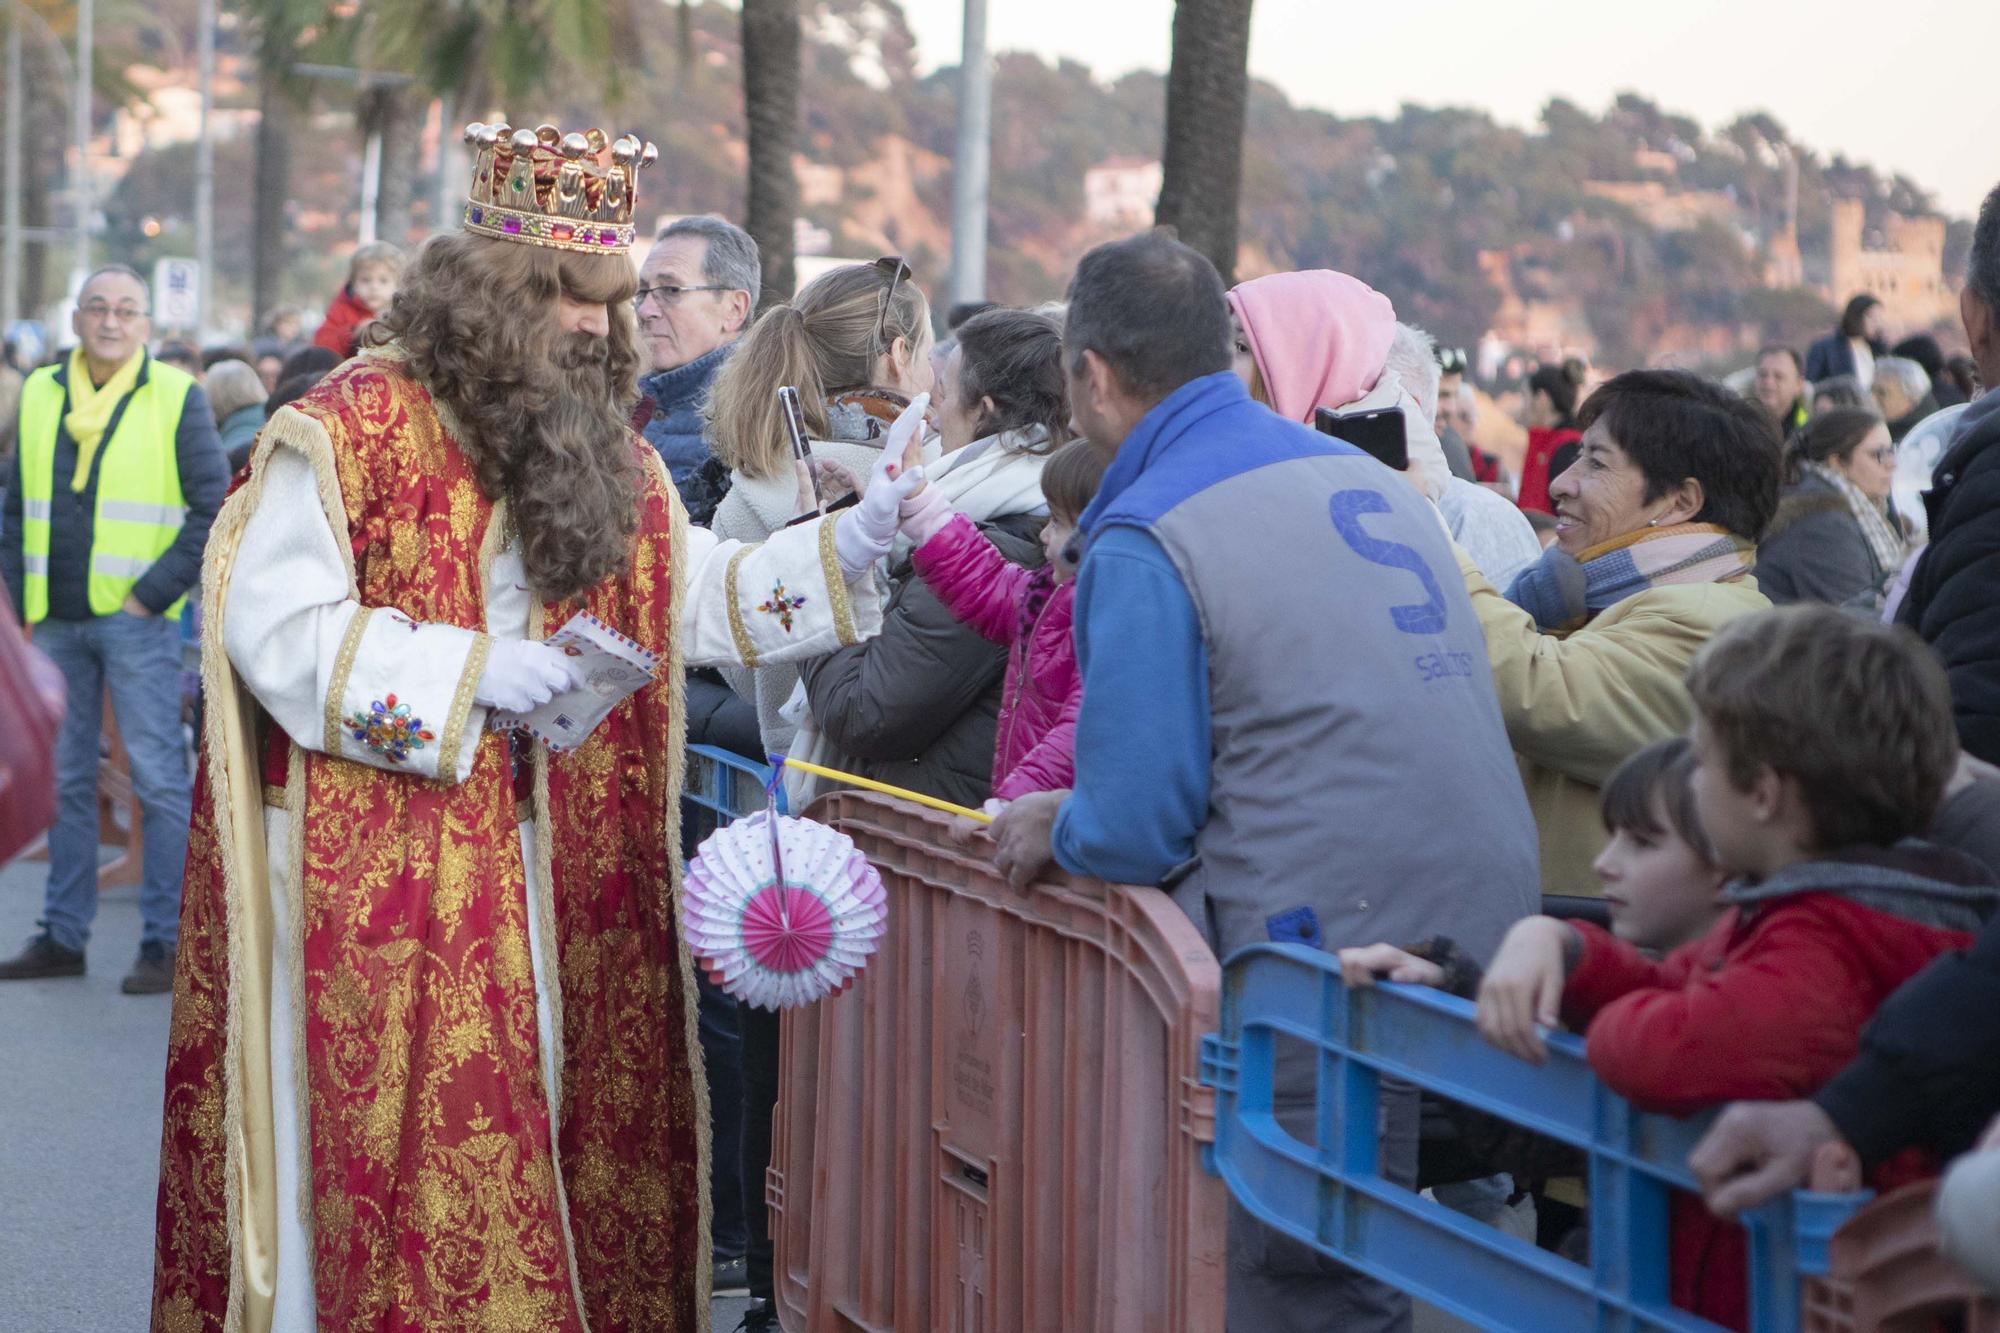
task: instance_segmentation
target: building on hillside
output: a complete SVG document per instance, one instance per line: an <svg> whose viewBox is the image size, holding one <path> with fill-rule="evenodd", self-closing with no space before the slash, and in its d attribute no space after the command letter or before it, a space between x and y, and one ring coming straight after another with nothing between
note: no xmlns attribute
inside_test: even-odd
<svg viewBox="0 0 2000 1333"><path fill-rule="evenodd" d="M1658 179L1632 182L1586 181L1583 187L1586 194L1616 203L1630 210L1656 232L1692 231L1706 221L1734 227L1739 225L1739 206L1733 196L1721 191L1671 189Z"/></svg>
<svg viewBox="0 0 2000 1333"><path fill-rule="evenodd" d="M1864 236L1865 206L1862 200L1844 199L1833 201L1829 298L1838 305L1857 293L1869 293L1881 301L1891 330L1903 332L1923 330L1955 316L1958 297L1943 273L1946 222L1940 217L1907 217L1892 212L1888 215L1877 246L1868 243L1875 238Z"/></svg>
<svg viewBox="0 0 2000 1333"><path fill-rule="evenodd" d="M1084 178L1086 221L1090 227L1123 234L1152 227L1163 178L1162 164L1158 161L1133 158L1114 158L1087 169Z"/></svg>

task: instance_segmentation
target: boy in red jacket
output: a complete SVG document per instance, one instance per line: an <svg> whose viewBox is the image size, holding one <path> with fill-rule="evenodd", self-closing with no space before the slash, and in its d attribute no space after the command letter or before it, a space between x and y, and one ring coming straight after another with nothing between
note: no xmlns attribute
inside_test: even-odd
<svg viewBox="0 0 2000 1333"><path fill-rule="evenodd" d="M1721 895L1725 913L1707 933L1657 962L1597 927L1534 916L1510 929L1479 992L1478 1024L1489 1041L1536 1064L1546 1057L1540 1030L1561 1022L1585 1031L1589 1059L1606 1084L1646 1110L1682 1115L1736 1099L1792 1099L1810 1094L1854 1058L1862 1025L1889 994L1941 953L1963 948L1994 905L1996 891L1984 869L1954 852L1910 841L1930 824L1958 755L1946 678L1927 648L1906 633L1817 605L1788 607L1737 620L1715 636L1690 667L1695 801L1720 865L1738 877ZM1690 1194L1672 1200L1673 1304L1731 1328L1746 1326L1747 1276L1742 1231L1715 1218ZM1870 1184L1890 1188L1934 1171L1936 1164L1908 1153L1881 1165Z"/></svg>
<svg viewBox="0 0 2000 1333"><path fill-rule="evenodd" d="M332 301L313 339L315 345L326 348L344 360L354 354L361 329L388 311L400 280L406 257L398 247L386 242L374 242L358 247L351 258L348 280Z"/></svg>

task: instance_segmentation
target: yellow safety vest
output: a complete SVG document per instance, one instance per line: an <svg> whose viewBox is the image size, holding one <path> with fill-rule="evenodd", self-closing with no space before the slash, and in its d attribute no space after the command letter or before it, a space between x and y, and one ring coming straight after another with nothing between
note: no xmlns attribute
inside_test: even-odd
<svg viewBox="0 0 2000 1333"><path fill-rule="evenodd" d="M173 545L187 512L178 471L176 436L193 377L149 358L138 385L119 411L112 431L99 446L93 539L88 580L89 604L94 615L117 613L140 578ZM72 477L55 477L56 445L68 397L53 365L36 371L23 385L17 431L23 510L21 540L24 557L23 616L30 626L47 618L52 502L56 485L69 486ZM165 611L168 618L179 620L184 598Z"/></svg>

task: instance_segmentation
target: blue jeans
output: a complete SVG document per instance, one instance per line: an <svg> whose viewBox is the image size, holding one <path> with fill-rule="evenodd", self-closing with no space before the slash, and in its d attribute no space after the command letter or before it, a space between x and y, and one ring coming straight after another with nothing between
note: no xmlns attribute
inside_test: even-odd
<svg viewBox="0 0 2000 1333"><path fill-rule="evenodd" d="M84 950L97 909L98 819L96 798L103 700L107 690L130 763L131 778L143 817L142 941L172 947L176 941L192 794L180 723L181 645L176 621L119 613L86 621L45 620L35 627L33 642L57 665L66 680L69 704L56 747L58 810L48 843L50 871L46 889L44 926L58 945Z"/></svg>

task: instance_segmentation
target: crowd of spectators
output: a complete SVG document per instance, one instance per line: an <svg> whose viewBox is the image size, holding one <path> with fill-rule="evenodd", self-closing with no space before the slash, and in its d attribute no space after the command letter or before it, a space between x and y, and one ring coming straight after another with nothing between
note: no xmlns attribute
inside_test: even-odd
<svg viewBox="0 0 2000 1333"><path fill-rule="evenodd" d="M1673 1201L1674 1302L1730 1327L1747 1318L1739 1210L1801 1180L1814 1149L1844 1140L1880 1187L1933 1174L1984 1140L1948 1193L1957 1227L1991 1227L2000 1203L2000 925L2000 395L1977 392L2000 377L2000 189L1980 212L1961 304L1965 358L1924 332L1889 348L1882 303L1863 294L1810 349L1761 348L1744 394L1684 370L1637 369L1602 378L1574 358L1532 368L1519 386L1527 442L1513 469L1480 445L1465 359L1406 321L1363 277L1324 270L1270 274L1227 289L1206 258L1159 232L1084 254L1059 307L953 309L940 342L919 274L899 257L829 269L782 303L765 300L755 242L717 217L675 221L645 255L633 314L647 354L632 426L662 457L692 521L752 542L865 488L886 449L922 478L899 492L902 535L883 561L883 632L803 665L692 674L684 684L689 738L757 758L784 752L995 814L990 854L1017 884L1046 868L1170 890L1219 955L1264 939L1339 951L1349 982L1420 981L1467 993L1494 1044L1535 1062L1547 1028L1582 1031L1600 1076L1639 1105L1680 1114L1731 1103L1692 1160L1708 1194ZM145 938L127 990L170 985L189 782L169 674L209 523L266 418L354 352L395 299L401 252L364 246L311 344L284 310L247 346L150 345L146 283L117 265L94 273L78 295L76 352L10 386L0 564L12 606L69 681L44 927L0 980L81 974L92 916L100 705L108 688L145 816ZM777 1089L777 1022L703 983L700 1033L710 1076L716 1290L773 1294L761 1188ZM1236 1211L1230 1219L1231 1324L1268 1329L1407 1326L1409 1301ZM1421 1121L1414 1089L1384 1089L1383 1174L1417 1185ZM1902 445L1942 435L1923 460L1921 524L1897 501ZM1310 1124L1313 1070L1280 1067L1279 1119ZM1444 1181L1521 1194L1504 1161L1482 1157ZM1401 436L1391 455L1346 442L1364 419Z"/></svg>

